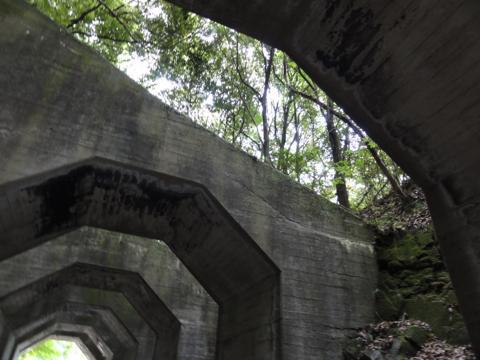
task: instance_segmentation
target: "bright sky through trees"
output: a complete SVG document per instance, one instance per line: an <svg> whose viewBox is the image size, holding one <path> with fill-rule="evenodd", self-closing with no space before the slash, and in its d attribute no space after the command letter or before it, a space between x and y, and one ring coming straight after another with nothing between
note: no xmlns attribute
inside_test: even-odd
<svg viewBox="0 0 480 360"><path fill-rule="evenodd" d="M75 342L66 340L60 340L49 338L42 341L25 350L18 358L18 360L89 360Z"/></svg>
<svg viewBox="0 0 480 360"><path fill-rule="evenodd" d="M85 42L167 104L186 115L236 147L248 153L321 195L346 207L360 209L393 190L402 198L406 196L399 184L408 178L402 171L336 103L286 54L256 40L159 0L28 0L53 19L81 41Z"/></svg>

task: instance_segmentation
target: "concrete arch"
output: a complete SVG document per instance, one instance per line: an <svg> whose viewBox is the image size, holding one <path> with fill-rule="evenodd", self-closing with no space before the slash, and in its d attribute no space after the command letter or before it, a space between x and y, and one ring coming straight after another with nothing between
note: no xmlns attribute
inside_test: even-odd
<svg viewBox="0 0 480 360"><path fill-rule="evenodd" d="M204 188L191 182L122 165L118 163L97 158L0 187L0 197L7 198L12 210L17 209L20 213L11 212L8 219L3 219L4 234L1 245L1 258L5 259L79 226L87 225L164 241L198 279L220 306L217 353L219 357L230 359L256 357L269 358L276 353L277 334L273 329L278 326L279 317L278 290L279 273L277 268L248 235ZM258 341L257 332L264 332L266 337ZM88 276L88 283L96 282L95 276Z"/></svg>
<svg viewBox="0 0 480 360"><path fill-rule="evenodd" d="M138 344L138 352L115 352L127 358L149 359L176 359L177 347L180 326L177 320L145 283L137 274L124 271L77 263L73 265L38 280L0 299L0 306L8 328L15 329L26 322L24 317L28 317L29 323L57 309L57 304L65 301L86 303L106 307L110 307L134 336ZM125 339L119 343L128 343L128 336L124 335Z"/></svg>
<svg viewBox="0 0 480 360"><path fill-rule="evenodd" d="M266 324L256 334L250 333L241 351L246 352L264 345L266 354L273 350L282 359L312 359L341 357L342 339L353 329L364 325L374 319L373 294L376 287L376 266L372 243L373 235L359 219L295 183L286 177L234 148L165 105L89 49L76 41L53 23L21 1L0 0L0 43L2 50L0 66L10 71L0 72L0 169L0 188L24 178L48 172L95 157L109 158L128 167L143 168L148 172L166 174L205 186L262 250L281 270L277 295L271 297L278 306L267 319L281 319L281 323L270 326ZM0 195L0 231L9 226L10 216L20 209ZM20 216L37 217L27 211ZM252 338L264 343L258 345ZM238 307L239 315L245 310Z"/></svg>
<svg viewBox="0 0 480 360"><path fill-rule="evenodd" d="M447 2L424 1L420 3L399 0L386 2L379 1L327 0L280 1L256 0L251 2L223 0L213 1L168 0L173 3L234 28L284 50L360 124L377 143L421 185L426 194L444 257L455 287L476 352L480 357L480 314L478 310L480 295L480 188L479 182L480 146L478 141L480 104L480 43L479 4L471 1Z"/></svg>
<svg viewBox="0 0 480 360"><path fill-rule="evenodd" d="M36 343L32 343L21 349L24 349L19 351L20 347L18 347L13 358L14 359L18 356L25 350L34 346L38 343L42 341L50 339L55 340L72 342L80 349L87 359L92 359L93 360L97 359L102 360L107 359L111 359L114 357L105 357L104 354L99 351L95 344L89 336L89 334L86 334L80 331L63 331L59 330L56 332L54 331L46 337L40 340Z"/></svg>
<svg viewBox="0 0 480 360"><path fill-rule="evenodd" d="M121 269L139 274L172 312L181 323L181 329L177 359L213 359L215 351L216 331L218 306L164 243L93 228L82 228L61 236L39 246L0 263L0 297L51 273L56 272L77 262L93 264L98 266Z"/></svg>
<svg viewBox="0 0 480 360"><path fill-rule="evenodd" d="M134 359L137 352L138 343L124 326L120 319L108 308L85 304L65 301L60 303L54 308L50 308L48 312L36 318L17 320L17 325L15 329L10 329L8 342L2 350L2 359L9 360L15 359L20 352L50 335L66 333L75 334L77 338L81 339L92 355L96 356L100 359Z"/></svg>
<svg viewBox="0 0 480 360"><path fill-rule="evenodd" d="M103 353L101 353L96 345L89 336L91 334L87 334L80 331L67 331L57 330L59 331L54 331L46 337L38 341L40 342L49 339L61 341L67 341L72 342L80 349L87 359L97 360L111 359L114 357L105 357ZM23 350L19 350L18 346L17 349L12 359L16 359L16 356L20 355ZM37 345L33 343L22 349L26 350L30 347Z"/></svg>
<svg viewBox="0 0 480 360"><path fill-rule="evenodd" d="M93 359L106 360L113 360L115 355L107 343L115 339L115 334L109 331L107 324L99 324L98 319L102 319L105 316L100 311L110 311L107 309L94 308L80 304L74 304L78 309L75 311L70 310L67 314L61 310L51 316L44 317L41 321L36 321L34 325L16 334L13 347L13 354L12 359L14 359L24 351L47 338L65 339L77 342L77 346L88 353ZM119 345L109 345L114 349L119 349ZM92 318L91 313L95 313L98 318ZM117 328L123 326L118 322ZM63 303L64 307L71 304ZM115 318L112 313L112 319L115 320ZM80 308L81 312L77 314ZM105 337L106 341L102 338Z"/></svg>
<svg viewBox="0 0 480 360"><path fill-rule="evenodd" d="M46 323L52 325L58 315L62 319L73 318L77 325L94 325L103 335L108 346L116 356L122 359L139 359L144 358L149 359L153 357L155 342L156 338L154 332L135 310L124 296L120 293L69 285L62 285L58 287L49 289L44 293L36 295L36 299L33 304L27 301L14 304L14 312L4 315L4 322L6 329L2 335L2 344L8 343L4 347L10 349L15 339L20 338L30 329L41 330L38 326ZM98 322L91 316L98 315Z"/></svg>
<svg viewBox="0 0 480 360"><path fill-rule="evenodd" d="M181 323L177 360L213 360L215 355L218 306L172 252L163 242L87 227L84 227L60 236L25 252L0 262L0 298L43 277L79 262L104 267L121 269L139 274Z"/></svg>

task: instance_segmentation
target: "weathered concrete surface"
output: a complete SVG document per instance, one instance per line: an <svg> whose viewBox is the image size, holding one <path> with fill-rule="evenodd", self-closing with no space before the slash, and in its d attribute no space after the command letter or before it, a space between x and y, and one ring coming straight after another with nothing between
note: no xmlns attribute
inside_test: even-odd
<svg viewBox="0 0 480 360"><path fill-rule="evenodd" d="M200 186L187 181L100 159L92 159L1 186L0 196L8 200L11 210L3 219L4 233L2 237L3 258L19 253L48 239L81 226L93 226L155 239L162 239L192 272L220 306L218 334L217 341L220 345L217 351L225 358L245 358L244 349L251 351L250 356L266 356L275 349L265 350L265 342L272 342L275 338L269 333L279 325L278 270L243 229L242 230L208 192ZM258 332L268 334L264 337L256 337ZM88 281L94 281L96 277L90 276Z"/></svg>
<svg viewBox="0 0 480 360"><path fill-rule="evenodd" d="M92 228L84 227L61 236L0 263L0 297L10 293L48 275L77 263L89 263L99 266L122 269L139 274L181 323L181 329L177 356L177 360L212 360L215 356L218 305L214 301L169 248L163 242Z"/></svg>
<svg viewBox="0 0 480 360"><path fill-rule="evenodd" d="M126 231L133 218L138 222L127 231L140 234L141 208L114 222L99 206L101 217L82 217L81 205L90 206L85 196L72 208L64 206L72 199L58 196L54 185L46 192L21 192L26 184L35 187L57 183L75 163L93 164L99 158L114 160L124 174L133 172L141 178L153 178L154 183L166 175L178 177L178 183L202 184L202 190L212 204L217 203L212 214L223 214L218 219L234 232L211 243L211 250L216 251L226 244L234 244L239 253L225 251L226 257L212 260L208 255L189 258L196 265L190 268L195 277L219 259L227 271L214 273L200 283L211 291L213 284L224 284L212 296L221 303L217 352L219 359L330 359L340 357L341 339L351 329L361 326L373 319L373 294L376 283L376 269L370 233L358 219L232 147L164 105L109 64L21 2L0 0L0 67L8 70L0 73L0 169L1 192L0 201L1 256L5 258L73 227L87 224ZM239 257L255 269L261 268L248 291L231 297L223 296L250 277L251 270L235 274L228 264L238 262ZM139 204L142 183L132 184L130 180L131 197ZM61 216L48 217L55 202L65 210ZM94 171L94 189L101 189L103 176ZM127 214L125 200L113 204L113 209ZM77 176L73 189L80 190L90 187ZM51 223L63 226L53 227L41 237L36 231ZM16 232L23 238L17 249L11 240ZM121 199L110 184L105 191L115 199ZM189 218L179 213L175 221L187 223ZM93 197L102 204L101 191ZM17 206L11 205L11 196L19 201ZM256 249L247 257L243 249ZM177 256L186 256L177 249Z"/></svg>
<svg viewBox="0 0 480 360"><path fill-rule="evenodd" d="M476 351L480 356L480 276L480 184L479 180L480 148L478 140L480 129L480 40L480 3L473 1L427 1L307 0L250 0L219 0L213 1L167 0L253 36L284 50L305 69L314 80L363 127L376 142L421 185L426 193L436 230Z"/></svg>
<svg viewBox="0 0 480 360"><path fill-rule="evenodd" d="M0 299L0 308L6 325L14 334L19 325L24 326L58 309L58 304L67 301L110 307L121 320L133 335L138 343L138 349L134 354L135 359L176 359L179 325L178 321L138 274L87 264L76 263L68 267L39 279L5 296ZM3 339L13 336L9 332L4 331ZM118 354L123 352L113 351ZM123 347L124 341L120 341ZM8 342L2 341L3 345Z"/></svg>

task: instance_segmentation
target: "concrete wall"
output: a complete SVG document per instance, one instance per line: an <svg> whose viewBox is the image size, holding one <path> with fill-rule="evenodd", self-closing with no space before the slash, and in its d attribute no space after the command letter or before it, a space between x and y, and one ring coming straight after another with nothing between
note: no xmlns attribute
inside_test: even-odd
<svg viewBox="0 0 480 360"><path fill-rule="evenodd" d="M95 158L112 160L127 168L132 166L156 174L164 174L200 184L215 198L236 224L258 248L255 253L268 259L280 272L278 283L261 284L262 276L258 278L258 288L250 288L250 298L235 297L225 300L221 310L237 309L236 318L220 319L241 328L242 313L255 318L255 296L262 296L262 306L270 308L272 315L264 326L250 332L235 349L244 349L245 354L237 352L234 358L305 359L340 359L342 338L352 329L362 326L373 319L373 295L376 285L376 268L371 234L359 219L236 149L163 104L93 52L73 39L54 24L20 1L0 0L0 68L9 70L0 72L0 166L0 194L0 229L6 234L12 231L13 222L4 217L11 213L34 218L33 207L12 207L7 195L28 177L41 177L65 166ZM211 323L214 319L210 300L205 300L205 328L194 319L194 328L206 337L204 357L211 356ZM192 296L185 297L170 300L165 293L161 297L174 313L176 308L189 308L181 303ZM0 254L10 254L7 244L3 251L0 242ZM2 239L5 245L10 241L5 234ZM76 251L64 246L64 253ZM230 340L226 337L220 340L226 345ZM194 339L192 343L202 343L201 339Z"/></svg>
<svg viewBox="0 0 480 360"><path fill-rule="evenodd" d="M252 0L247 3L241 0L194 1L189 0L168 0L171 2L232 27L287 52L310 76L323 89L422 187L426 195L443 255L459 300L476 353L480 358L480 313L477 308L480 301L480 183L480 145L478 141L480 130L480 21L480 3L473 1L409 1L399 0L381 1L359 0Z"/></svg>

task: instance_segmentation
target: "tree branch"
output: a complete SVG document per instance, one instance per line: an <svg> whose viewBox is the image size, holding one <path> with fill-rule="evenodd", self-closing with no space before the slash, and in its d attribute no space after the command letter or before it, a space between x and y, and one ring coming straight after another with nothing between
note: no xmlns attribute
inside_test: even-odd
<svg viewBox="0 0 480 360"><path fill-rule="evenodd" d="M237 37L236 44L236 50L235 65L237 73L239 78L242 83L243 84L252 91L259 102L263 101L262 100L262 96L258 90L256 89L244 79L240 68L239 53L239 48L238 39Z"/></svg>
<svg viewBox="0 0 480 360"><path fill-rule="evenodd" d="M120 43L139 44L140 42L136 40L132 40L126 39L116 38L100 34L95 34L89 33L82 31L76 30L71 32L71 34L75 34L88 37L96 37L99 39L115 42Z"/></svg>
<svg viewBox="0 0 480 360"><path fill-rule="evenodd" d="M377 149L374 148L368 141L365 134L363 132L352 120L334 109L330 109L331 113L340 120L347 124L360 138L364 143L374 159L381 171L387 179L390 184L392 188L399 196L403 200L407 200L408 197L403 190L398 182L388 169L378 153ZM290 87L290 91L306 99L311 101L316 104L322 109L329 112L328 106L316 98L310 95Z"/></svg>
<svg viewBox="0 0 480 360"><path fill-rule="evenodd" d="M355 209L358 209L362 203L363 203L367 196L373 188L373 184L370 184L365 192L362 196L360 200L355 204Z"/></svg>
<svg viewBox="0 0 480 360"><path fill-rule="evenodd" d="M128 27L127 26L114 10L113 10L108 6L104 0L98 0L99 4L101 4L113 18L115 18L118 22L124 29L128 35L129 35L132 40L136 41L136 43L142 42L135 38Z"/></svg>
<svg viewBox="0 0 480 360"><path fill-rule="evenodd" d="M84 20L86 16L95 11L103 4L99 3L98 4L86 10L82 13L76 18L71 20L69 24L66 27L67 29L70 28Z"/></svg>
<svg viewBox="0 0 480 360"><path fill-rule="evenodd" d="M302 78L308 85L315 94L317 95L318 91L318 89L311 81L306 75L301 68L297 65L297 70L299 74Z"/></svg>

